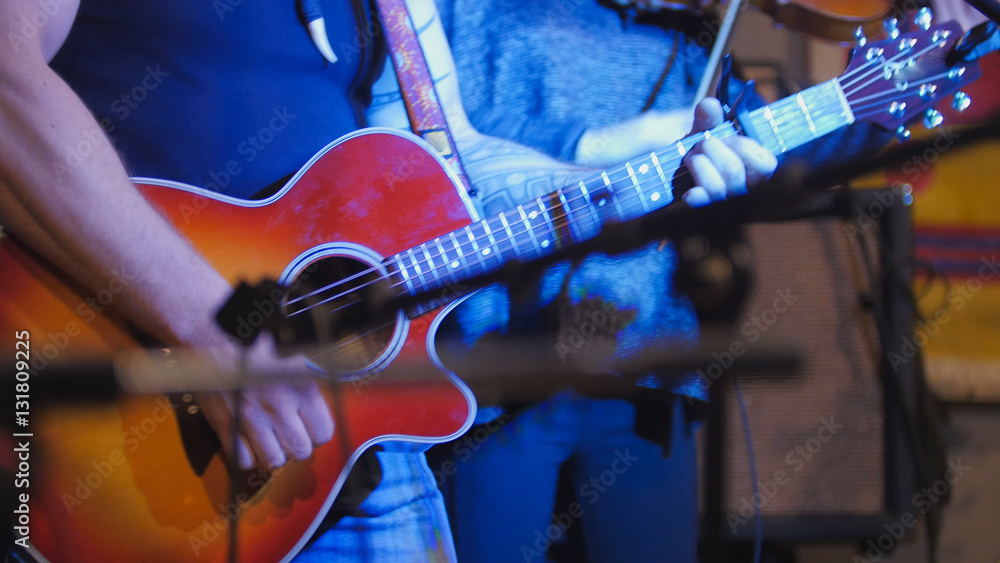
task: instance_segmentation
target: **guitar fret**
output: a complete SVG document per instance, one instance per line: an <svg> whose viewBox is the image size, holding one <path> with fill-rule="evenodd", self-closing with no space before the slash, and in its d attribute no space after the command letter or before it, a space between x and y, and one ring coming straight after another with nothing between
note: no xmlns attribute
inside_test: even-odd
<svg viewBox="0 0 1000 563"><path fill-rule="evenodd" d="M394 261L392 257L382 260L381 265L385 272L385 279L388 283L389 288L395 288L401 284L402 277L398 265Z"/></svg>
<svg viewBox="0 0 1000 563"><path fill-rule="evenodd" d="M634 170L630 162L626 162L625 166L628 174L632 181L635 190L637 194L644 213L649 211L649 208L647 204L646 199Z"/></svg>
<svg viewBox="0 0 1000 563"><path fill-rule="evenodd" d="M398 271L402 278L404 283L408 289L411 295L415 293L415 288L412 282L412 280L405 262L406 254L398 254L391 259L396 262Z"/></svg>
<svg viewBox="0 0 1000 563"><path fill-rule="evenodd" d="M499 213L499 218L504 228L508 235L514 254L519 257L522 255L519 249L519 246L515 237L511 229L506 217L506 212Z"/></svg>
<svg viewBox="0 0 1000 563"><path fill-rule="evenodd" d="M483 255L485 256L491 254L491 249L497 255L496 257L502 265L503 259L501 253L497 245L495 238L487 220L482 222L481 223L485 230L490 242L490 247L483 250Z"/></svg>
<svg viewBox="0 0 1000 563"><path fill-rule="evenodd" d="M561 247L560 236L558 232L556 223L552 217L549 209L544 203L540 196L536 200L540 214L543 219L542 227L546 229L546 238L541 242L541 247L546 249L550 246ZM553 194L549 194L551 199ZM550 242L550 236L552 240Z"/></svg>
<svg viewBox="0 0 1000 563"><path fill-rule="evenodd" d="M845 118L845 124L850 124L855 121L855 117L848 101L838 80L830 81L831 88L834 92L838 102L842 110L842 114Z"/></svg>
<svg viewBox="0 0 1000 563"><path fill-rule="evenodd" d="M599 230L603 223L596 209L584 182L582 180L578 183L581 189L588 208L592 215L594 216L595 224Z"/></svg>
<svg viewBox="0 0 1000 563"><path fill-rule="evenodd" d="M541 252L537 238L535 236L527 215L522 206L518 205L517 209L526 228L526 230L531 240L537 256L541 258Z"/></svg>
<svg viewBox="0 0 1000 563"><path fill-rule="evenodd" d="M457 283L457 279L455 276L454 269L459 265L450 260L440 240L440 237L436 237L434 241L436 246L440 252L440 256L442 260L442 264L441 266L451 278L452 282Z"/></svg>
<svg viewBox="0 0 1000 563"><path fill-rule="evenodd" d="M450 232L448 236L452 242L454 250L457 255L457 261L460 266L465 266L464 252L462 251L461 246L454 232Z"/></svg>
<svg viewBox="0 0 1000 563"><path fill-rule="evenodd" d="M480 248L478 244L477 240L473 233L470 225L465 227L465 230L468 236L469 240L472 245L473 249L473 253L475 256L477 261L480 265L482 272L486 272L487 270L486 266L483 259L480 255Z"/></svg>
<svg viewBox="0 0 1000 563"><path fill-rule="evenodd" d="M582 242L584 239L582 233L574 220L572 220L570 207L563 191L561 189L557 191L559 200L564 212L563 217L568 225L571 237L576 236L576 242ZM558 225L557 227L557 233L559 230Z"/></svg>
<svg viewBox="0 0 1000 563"><path fill-rule="evenodd" d="M435 266L426 244L425 244L420 247L427 261L426 265L427 265L428 274L432 275L435 281L439 279Z"/></svg>
<svg viewBox="0 0 1000 563"><path fill-rule="evenodd" d="M764 106L763 110L763 114L774 134L780 148L781 152L786 152L787 150L782 136L778 130L778 128L773 116L770 106Z"/></svg>
<svg viewBox="0 0 1000 563"><path fill-rule="evenodd" d="M420 287L414 287L415 291L419 291L424 286L428 285L422 268L417 260L412 248L407 250L407 254L409 255L412 267L416 275L415 279L420 285Z"/></svg>
<svg viewBox="0 0 1000 563"><path fill-rule="evenodd" d="M606 172L600 172L603 179L609 195L608 196L612 201L618 213L620 220L625 221L626 219L623 209L622 209L612 187L611 182Z"/></svg>
<svg viewBox="0 0 1000 563"><path fill-rule="evenodd" d="M657 156L655 152L651 154L651 160L656 170L665 192L667 204L673 200L672 189L673 189L671 184L667 179ZM681 156L687 152L682 143L678 142L677 144L679 148L683 150Z"/></svg>
<svg viewBox="0 0 1000 563"><path fill-rule="evenodd" d="M795 97L797 104L806 120L807 120L808 126L813 138L815 139L817 135L817 131L816 126L809 112L804 98L801 93L795 95Z"/></svg>

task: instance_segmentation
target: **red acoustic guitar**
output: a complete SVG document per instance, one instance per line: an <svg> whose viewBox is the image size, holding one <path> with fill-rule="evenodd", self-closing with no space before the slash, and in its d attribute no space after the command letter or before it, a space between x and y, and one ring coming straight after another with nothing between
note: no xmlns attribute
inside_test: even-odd
<svg viewBox="0 0 1000 563"><path fill-rule="evenodd" d="M318 153L277 195L259 202L238 201L178 183L137 178L139 189L230 281L255 281L268 276L297 289L283 301L286 316L321 307L326 312L344 311L365 300L372 286L402 295L431 290L454 304L455 290L467 276L497 268L511 259L527 260L596 236L605 222L629 220L669 204L684 153L707 135L720 136L748 133L779 154L863 118L895 130L979 74L975 65L947 69L943 59L960 34L958 26L946 25L859 48L846 74L720 126L492 217L480 220L440 161L423 142L400 132L368 130L344 137ZM350 467L363 449L388 438L433 443L458 436L469 426L476 408L467 386L443 369L437 381L414 381L398 366L435 365L434 332L448 306L371 319L363 329L331 329L330 357L316 361L349 372L339 390L336 408L345 425L307 461L290 464L270 476L250 472L240 487L254 490L230 504L225 466L216 454L202 470L188 460L173 407L161 396L129 397L104 407L57 407L32 402L25 439L30 449L30 477L17 492L29 495L27 525L17 536L38 556L53 561L94 562L121 561L166 562L227 560L229 527L237 520L240 561L286 561L301 549L338 492ZM0 241L0 341L8 363L15 351L36 369L30 378L44 378L46 364L114 354L138 345L105 308L129 280L129 272L118 272L98 294L83 293L9 236Z"/></svg>

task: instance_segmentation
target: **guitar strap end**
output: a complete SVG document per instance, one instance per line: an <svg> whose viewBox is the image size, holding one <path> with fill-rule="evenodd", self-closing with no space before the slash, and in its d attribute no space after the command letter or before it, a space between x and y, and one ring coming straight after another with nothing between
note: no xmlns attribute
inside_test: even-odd
<svg viewBox="0 0 1000 563"><path fill-rule="evenodd" d="M419 132L420 136L430 144L446 159L452 158L455 155L450 144L447 131L440 129L430 129L428 130L423 130Z"/></svg>

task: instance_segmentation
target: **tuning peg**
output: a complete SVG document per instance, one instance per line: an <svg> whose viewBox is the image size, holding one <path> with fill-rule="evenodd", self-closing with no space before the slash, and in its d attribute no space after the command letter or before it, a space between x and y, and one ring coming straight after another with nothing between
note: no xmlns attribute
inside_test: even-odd
<svg viewBox="0 0 1000 563"><path fill-rule="evenodd" d="M858 26L854 31L854 35L856 42L856 47L863 47L867 44L867 40L864 34L862 26Z"/></svg>
<svg viewBox="0 0 1000 563"><path fill-rule="evenodd" d="M954 94L953 99L952 105L955 110L962 112L970 106L971 102L971 99L965 92L959 91Z"/></svg>
<svg viewBox="0 0 1000 563"><path fill-rule="evenodd" d="M932 129L938 126L943 122L944 118L942 114L938 111L934 109L929 109L926 113L923 122L927 129Z"/></svg>
<svg viewBox="0 0 1000 563"><path fill-rule="evenodd" d="M895 18L889 18L883 21L883 27L887 34L890 39L894 40L899 37L900 33L898 26L898 20Z"/></svg>
<svg viewBox="0 0 1000 563"><path fill-rule="evenodd" d="M896 119L902 118L905 114L906 106L906 102L892 102L889 108L889 112L892 117Z"/></svg>
<svg viewBox="0 0 1000 563"><path fill-rule="evenodd" d="M918 10L914 18L914 24L926 31L929 30L933 20L933 11L929 8L925 7Z"/></svg>
<svg viewBox="0 0 1000 563"><path fill-rule="evenodd" d="M903 126L899 126L895 133L897 139L901 143L909 139L911 135L911 132Z"/></svg>
<svg viewBox="0 0 1000 563"><path fill-rule="evenodd" d="M925 100L932 100L935 96L937 86L933 84L924 84L919 87L918 93L921 98Z"/></svg>
<svg viewBox="0 0 1000 563"><path fill-rule="evenodd" d="M914 200L913 195L913 189L911 184L899 182L892 182L891 189L896 193L902 197L903 204L906 206L912 205Z"/></svg>

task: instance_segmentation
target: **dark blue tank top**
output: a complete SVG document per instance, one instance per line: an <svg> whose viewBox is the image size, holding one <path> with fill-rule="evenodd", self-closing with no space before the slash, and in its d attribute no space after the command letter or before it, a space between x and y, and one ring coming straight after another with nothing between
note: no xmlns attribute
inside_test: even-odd
<svg viewBox="0 0 1000 563"><path fill-rule="evenodd" d="M314 46L292 0L174 0L154 2L127 0L83 0L68 40L51 65L81 95L120 150L131 175L180 181L245 199L295 171L328 142L361 126L368 80L374 71L370 13L356 9L354 0L320 0L330 41L339 61L328 65Z"/></svg>

